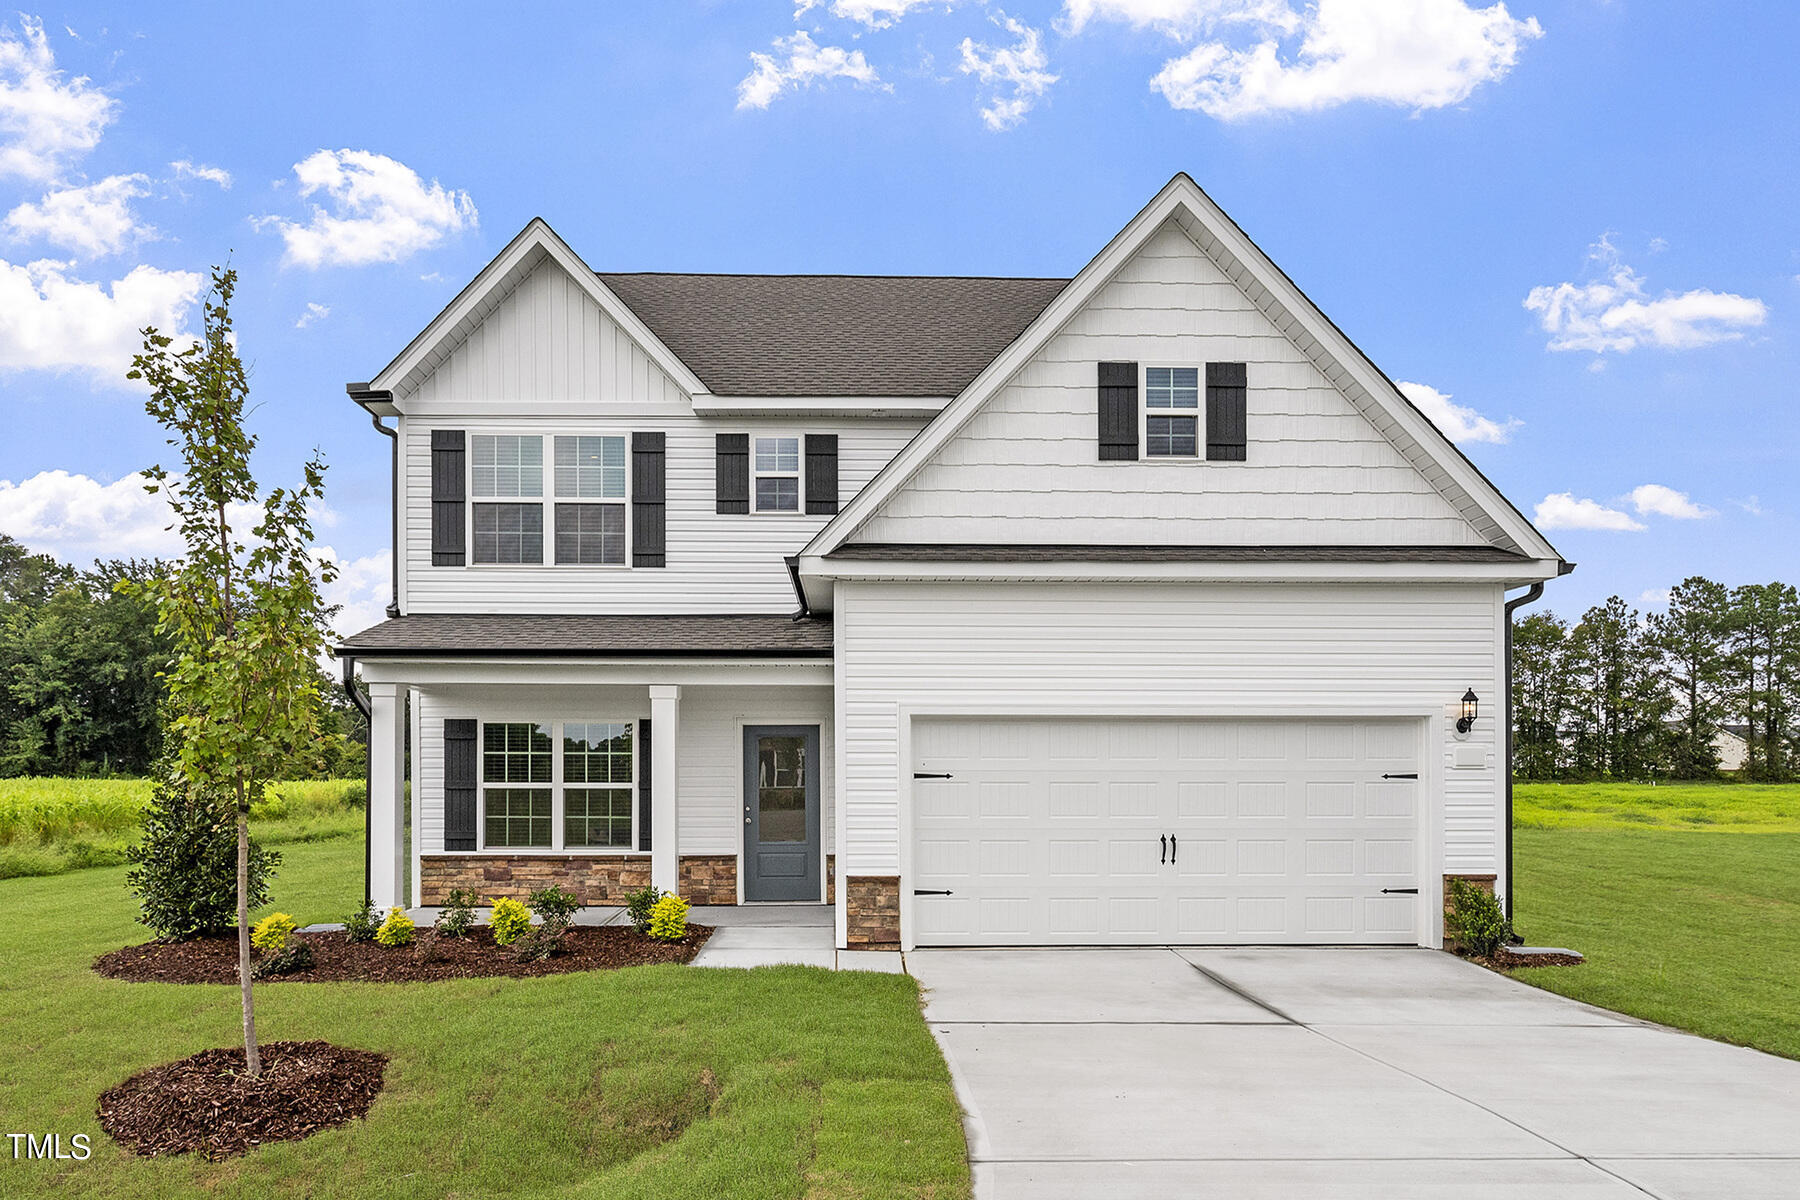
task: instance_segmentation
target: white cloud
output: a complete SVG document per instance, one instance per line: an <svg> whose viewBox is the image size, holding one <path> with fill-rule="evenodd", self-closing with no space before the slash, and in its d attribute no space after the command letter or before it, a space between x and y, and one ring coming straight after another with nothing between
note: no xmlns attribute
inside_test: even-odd
<svg viewBox="0 0 1800 1200"><path fill-rule="evenodd" d="M19 35L0 29L0 175L45 182L55 179L67 165L92 150L115 112L116 101L95 87L86 76L66 78L56 65L40 19L21 15Z"/></svg>
<svg viewBox="0 0 1800 1200"><path fill-rule="evenodd" d="M1663 485L1646 483L1637 487L1627 496L1640 516L1658 515L1676 519L1700 519L1716 515L1716 510L1704 507L1693 502L1686 493L1677 491Z"/></svg>
<svg viewBox="0 0 1800 1200"><path fill-rule="evenodd" d="M1181 6L1107 2L1082 5L1083 11L1172 9L1201 10L1205 28L1238 21L1251 27L1256 41L1207 39L1165 65L1150 83L1177 109L1197 110L1221 120L1235 120L1275 112L1314 112L1357 101L1388 103L1420 111L1461 103L1481 84L1503 78L1514 66L1523 45L1543 34L1535 19L1516 20L1501 3L1479 10L1460 0L1319 0L1303 10L1260 2ZM1147 23L1180 27L1177 18L1151 19Z"/></svg>
<svg viewBox="0 0 1800 1200"><path fill-rule="evenodd" d="M130 387L124 377L133 355L142 349L141 329L150 324L172 337L185 338L184 323L205 283L199 274L140 265L109 285L71 278L68 264L46 259L18 266L0 259L0 372L33 369L82 371L100 383Z"/></svg>
<svg viewBox="0 0 1800 1200"><path fill-rule="evenodd" d="M389 552L385 551L358 558L347 558L328 546L317 546L314 558L336 562L338 569L338 578L325 587L323 595L327 605L340 607L331 622L333 632L342 638L359 632L385 619L385 609L391 598L391 573Z"/></svg>
<svg viewBox="0 0 1800 1200"><path fill-rule="evenodd" d="M1018 39L1011 47L991 48L965 37L960 46L962 72L974 76L993 91L989 103L979 111L989 130L1002 131L1016 127L1059 76L1046 71L1047 58L1042 48L1040 31L1000 12L994 19L999 25ZM1001 94L1002 89L1010 89L1010 94Z"/></svg>
<svg viewBox="0 0 1800 1200"><path fill-rule="evenodd" d="M329 205L315 205L305 224L271 216L258 224L278 229L286 244L285 262L313 269L329 265L353 266L398 261L438 244L448 234L477 226L478 214L468 193L445 188L434 179L428 187L415 171L394 159L365 150L320 150L294 166L301 197L323 194Z"/></svg>
<svg viewBox="0 0 1800 1200"><path fill-rule="evenodd" d="M1597 266L1599 277L1582 284L1571 282L1534 287L1522 303L1526 309L1539 315L1540 326L1551 336L1546 348L1558 351L1627 352L1641 345L1670 349L1690 349L1741 339L1747 330L1762 326L1769 310L1762 300L1703 288L1649 299L1643 278L1621 260L1608 235L1603 235L1589 251L1589 262Z"/></svg>
<svg viewBox="0 0 1800 1200"><path fill-rule="evenodd" d="M1636 606L1641 609L1665 609L1669 604L1672 594L1672 590L1667 588L1659 589L1652 588L1641 592L1636 601Z"/></svg>
<svg viewBox="0 0 1800 1200"><path fill-rule="evenodd" d="M739 83L737 109L767 109L776 97L786 91L794 91L820 81L841 78L866 86L882 86L878 75L861 50L849 51L837 46L818 46L805 31L799 31L786 38L776 38L772 43L775 54L751 52L752 70Z"/></svg>
<svg viewBox="0 0 1800 1200"><path fill-rule="evenodd" d="M115 253L138 241L153 239L156 230L139 220L131 201L149 194L149 178L143 174L115 175L91 184L54 190L35 203L27 202L14 207L3 222L10 236L20 240L40 240L84 256L100 256Z"/></svg>
<svg viewBox="0 0 1800 1200"><path fill-rule="evenodd" d="M1172 37L1182 38L1210 32L1231 25L1249 25L1290 34L1300 27L1301 19L1285 0L1066 0L1058 25L1066 34L1078 34L1093 20L1122 22L1136 29L1152 29Z"/></svg>
<svg viewBox="0 0 1800 1200"><path fill-rule="evenodd" d="M39 552L49 552L66 561L83 562L98 558L165 557L181 553L181 538L171 527L171 515L163 496L145 493L143 476L135 473L109 483L59 469L41 472L17 483L0 478L0 530Z"/></svg>
<svg viewBox="0 0 1800 1200"><path fill-rule="evenodd" d="M853 20L873 29L884 29L890 27L912 10L929 6L939 0L830 0L828 7L833 16ZM827 0L800 0L794 11L795 20L813 9L827 7Z"/></svg>
<svg viewBox="0 0 1800 1200"><path fill-rule="evenodd" d="M314 302L308 302L305 310L295 322L295 329L303 329L329 316L331 310L329 306L324 305Z"/></svg>
<svg viewBox="0 0 1800 1200"><path fill-rule="evenodd" d="M1574 530L1641 531L1646 527L1624 512L1609 508L1591 499L1578 499L1569 492L1547 495L1535 508L1534 520L1538 527L1545 530L1569 529Z"/></svg>
<svg viewBox="0 0 1800 1200"><path fill-rule="evenodd" d="M1451 395L1424 384L1401 381L1396 385L1417 408L1453 443L1506 443L1523 422L1514 417L1499 423L1469 407L1453 403Z"/></svg>
<svg viewBox="0 0 1800 1200"><path fill-rule="evenodd" d="M225 169L204 164L198 164L186 159L174 161L169 164L177 179L195 179L212 183L225 190L229 190L233 182L231 174Z"/></svg>

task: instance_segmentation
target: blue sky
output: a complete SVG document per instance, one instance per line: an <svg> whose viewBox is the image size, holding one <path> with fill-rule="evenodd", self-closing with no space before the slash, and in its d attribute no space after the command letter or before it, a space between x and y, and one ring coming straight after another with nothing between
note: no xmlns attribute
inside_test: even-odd
<svg viewBox="0 0 1800 1200"><path fill-rule="evenodd" d="M1072 275L1177 170L1187 170L1394 379L1405 381L1460 436L1465 452L1581 567L1546 599L1570 615L1614 592L1636 602L1695 572L1729 583L1800 577L1794 343L1800 302L1800 75L1791 68L1800 10L1787 4L1708 7L1629 0L1520 0L1500 8L1443 0L1062 0L1047 3L911 0L662 2L483 8L456 4L308 5L274 19L258 6L99 4L38 9L5 24L0 62L0 531L75 560L169 549L156 512L129 477L163 450L123 372L139 323L192 328L198 278L228 255L241 274L237 325L252 374L265 481L282 482L315 444L331 463L324 540L351 569L339 591L351 626L377 613L386 571L386 445L344 396L343 383L372 376L532 215L542 215L597 269Z"/></svg>

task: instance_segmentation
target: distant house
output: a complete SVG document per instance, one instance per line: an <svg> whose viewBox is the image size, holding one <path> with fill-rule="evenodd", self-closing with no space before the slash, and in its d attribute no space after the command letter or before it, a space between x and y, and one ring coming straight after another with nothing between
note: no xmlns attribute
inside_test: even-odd
<svg viewBox="0 0 1800 1200"><path fill-rule="evenodd" d="M777 901L835 905L838 945L1224 943L1439 944L1446 875L1505 888L1505 592L1567 571L1558 552L1189 178L1179 175L1072 279L597 273L536 219L390 365L350 391L394 443L396 587L391 619L341 643L371 701L371 891L376 903L441 903L452 887L500 897L559 882L598 905L649 883L710 905Z"/></svg>
<svg viewBox="0 0 1800 1200"><path fill-rule="evenodd" d="M1749 727L1746 723L1722 726L1711 742L1718 757L1720 770L1730 772L1741 771L1747 763Z"/></svg>

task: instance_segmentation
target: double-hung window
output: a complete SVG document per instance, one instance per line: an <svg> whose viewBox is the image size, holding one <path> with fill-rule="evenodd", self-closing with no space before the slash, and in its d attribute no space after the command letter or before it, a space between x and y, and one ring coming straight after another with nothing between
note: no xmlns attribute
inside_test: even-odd
<svg viewBox="0 0 1800 1200"><path fill-rule="evenodd" d="M753 463L755 506L756 512L800 512L801 471L800 439L796 437L756 437L754 441Z"/></svg>
<svg viewBox="0 0 1800 1200"><path fill-rule="evenodd" d="M627 456L624 436L556 436L554 440L555 560L556 564L623 565L626 561L626 534Z"/></svg>
<svg viewBox="0 0 1800 1200"><path fill-rule="evenodd" d="M471 440L471 470L473 561L478 564L535 564L543 562L543 491L542 438L537 436L498 435L475 435Z"/></svg>
<svg viewBox="0 0 1800 1200"><path fill-rule="evenodd" d="M488 722L482 726L481 756L483 847L489 849L634 851L637 845L635 722L624 720L573 720L553 722Z"/></svg>
<svg viewBox="0 0 1800 1200"><path fill-rule="evenodd" d="M1199 369L1195 367L1150 366L1145 369L1144 390L1144 444L1146 457L1197 457L1199 445Z"/></svg>

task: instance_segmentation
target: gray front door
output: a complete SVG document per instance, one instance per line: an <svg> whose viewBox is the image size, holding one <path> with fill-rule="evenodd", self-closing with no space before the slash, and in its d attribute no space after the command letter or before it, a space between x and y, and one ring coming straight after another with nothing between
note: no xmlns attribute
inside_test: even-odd
<svg viewBox="0 0 1800 1200"><path fill-rule="evenodd" d="M753 901L819 901L821 864L818 726L751 726L744 729L745 900Z"/></svg>

